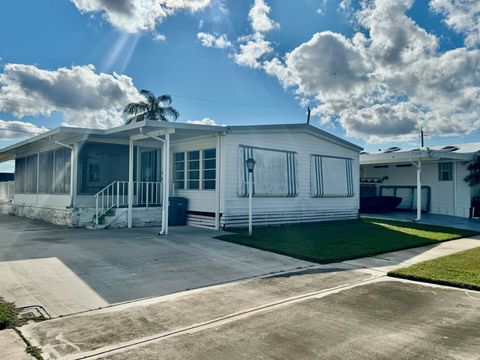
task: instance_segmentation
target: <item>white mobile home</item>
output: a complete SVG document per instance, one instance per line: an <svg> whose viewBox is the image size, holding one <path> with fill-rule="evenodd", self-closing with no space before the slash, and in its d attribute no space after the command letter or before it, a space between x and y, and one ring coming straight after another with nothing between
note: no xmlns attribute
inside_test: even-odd
<svg viewBox="0 0 480 360"><path fill-rule="evenodd" d="M440 146L417 149L401 149L397 147L390 148L380 153L362 153L360 157L361 168L360 172L361 192L365 195L390 196L397 196L403 199L398 209L416 211L418 219L422 212L463 217L469 217L471 213L471 200L480 194L479 186L470 187L463 179L470 173L467 169L468 164L480 150L480 143L456 145ZM418 188L421 196L417 198Z"/></svg>
<svg viewBox="0 0 480 360"><path fill-rule="evenodd" d="M170 196L188 198L188 222L193 225L209 226L217 228L243 226L247 223L248 207L245 158L255 158L254 181L253 221L257 224L272 224L354 218L358 216L359 198L359 147L307 124L240 126L211 126L153 121L144 121L105 130L61 127L0 150L0 162L15 159L15 195L8 211L13 214L70 226L94 226L102 219L103 226L131 226L162 225L163 231L168 231L168 200Z"/></svg>

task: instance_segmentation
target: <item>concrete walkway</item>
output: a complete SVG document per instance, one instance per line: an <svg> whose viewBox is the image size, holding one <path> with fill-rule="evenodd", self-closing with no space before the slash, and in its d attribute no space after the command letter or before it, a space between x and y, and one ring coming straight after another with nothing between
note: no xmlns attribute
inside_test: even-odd
<svg viewBox="0 0 480 360"><path fill-rule="evenodd" d="M422 219L419 223L431 225L444 226L461 229L474 231L480 233L480 219L472 219L461 217L450 216L446 215L430 214L422 214ZM411 222L415 219L416 215L410 212L402 212L398 211L396 212L372 214L360 214L361 217L377 218L382 219L401 221L406 221Z"/></svg>
<svg viewBox="0 0 480 360"><path fill-rule="evenodd" d="M303 270L290 272L239 282L216 286L120 305L25 326L21 328L22 334L34 345L41 347L49 358L83 359L90 358L128 359L142 354L141 358L203 359L244 358L238 354L243 351L250 354L247 358L262 356L269 359L316 358L309 350L308 356L287 352L285 356L264 355L286 342L293 350L311 330L317 337L307 344L317 350L315 342L322 338L321 344L327 345L341 335L328 332L335 324L335 318L341 325L336 332L358 323L364 334L376 335L382 328L392 332L401 328L403 343L396 344L397 338L386 339L379 354L390 358L395 354L389 353L393 343L399 346L398 351L406 344L412 344L419 339L414 327L422 327L422 333L431 334L441 330L435 316L442 317L443 324L449 321L458 328L462 327L460 319L470 319L462 330L463 340L475 343L475 330L480 324L480 297L478 293L423 284L418 284L386 278L386 271L399 267L480 246L480 239L463 239L336 264L320 265ZM357 319L351 312L323 300L320 304L328 304L329 311L317 316L329 316L327 333L319 333L323 325L316 324L319 319L311 316L307 303L332 296L338 293L346 294L342 301L364 312L369 311L370 318ZM298 336L294 345L289 338L260 342L256 350L235 347L232 341L240 337L247 343L276 331L282 323L282 329L294 328ZM410 304L399 303L397 298L401 293L409 295L403 301L421 294L426 298L415 305L425 314L421 316L407 312L399 318L397 329L389 323L391 317L414 306ZM213 353L199 344L215 343L219 352L226 343L229 351ZM460 357L467 358L480 350L478 341L476 346L472 346ZM415 346L423 346L420 352L427 351L428 345L436 346L426 338ZM424 287L437 289L433 293L444 294L448 302L432 295L431 290L423 291ZM365 308L359 308L368 296L375 300ZM370 351L365 338L358 351ZM223 328L220 339L215 337L215 329ZM351 358L346 347L341 358ZM460 313L456 304L464 304ZM306 308L298 313L298 306ZM266 317L262 323L257 317ZM193 333L202 335L184 337ZM440 351L452 350L447 346ZM375 328L368 328L369 321ZM453 310L448 314L451 302ZM237 332L234 326L241 324ZM455 342L455 354L459 353ZM278 311L278 315L267 315ZM289 312L283 307L291 307ZM286 337L289 331L283 330Z"/></svg>
<svg viewBox="0 0 480 360"><path fill-rule="evenodd" d="M11 360L35 360L32 356L26 353L26 344L21 338L13 329L7 329L0 331L0 359Z"/></svg>

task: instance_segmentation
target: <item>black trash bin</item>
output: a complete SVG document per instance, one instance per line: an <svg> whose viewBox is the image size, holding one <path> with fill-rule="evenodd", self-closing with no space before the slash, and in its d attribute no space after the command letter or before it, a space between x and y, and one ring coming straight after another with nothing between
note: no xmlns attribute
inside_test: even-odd
<svg viewBox="0 0 480 360"><path fill-rule="evenodd" d="M169 197L169 217L168 226L181 226L186 225L187 220L186 217L186 213L188 206L188 199L181 197Z"/></svg>

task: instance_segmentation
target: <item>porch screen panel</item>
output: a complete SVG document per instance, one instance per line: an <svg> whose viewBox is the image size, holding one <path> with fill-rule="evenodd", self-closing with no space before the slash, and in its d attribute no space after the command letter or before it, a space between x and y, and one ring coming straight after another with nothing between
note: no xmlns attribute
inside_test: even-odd
<svg viewBox="0 0 480 360"><path fill-rule="evenodd" d="M350 197L354 196L353 171L353 160L348 158L343 158L318 155L311 155L311 197Z"/></svg>
<svg viewBox="0 0 480 360"><path fill-rule="evenodd" d="M254 196L274 197L293 197L297 195L297 178L298 180L297 168L296 153L289 151L251 147L243 145L239 147L238 164L238 192L239 196L248 196L248 170L244 162L249 158L253 158L256 162L254 169L253 176L254 183L253 188L253 192Z"/></svg>
<svg viewBox="0 0 480 360"><path fill-rule="evenodd" d="M64 194L70 192L70 184L71 162L71 150L67 148L60 148L55 150L54 155L54 162L53 183L54 193Z"/></svg>
<svg viewBox="0 0 480 360"><path fill-rule="evenodd" d="M37 171L38 167L37 158L37 154L36 154L25 157L25 193L37 193Z"/></svg>
<svg viewBox="0 0 480 360"><path fill-rule="evenodd" d="M16 158L15 161L15 192L18 193L24 193L25 191L25 158L21 157L23 158Z"/></svg>
<svg viewBox="0 0 480 360"><path fill-rule="evenodd" d="M52 149L51 151L43 152L39 154L39 184L38 188L40 193L53 193L53 164L54 152Z"/></svg>

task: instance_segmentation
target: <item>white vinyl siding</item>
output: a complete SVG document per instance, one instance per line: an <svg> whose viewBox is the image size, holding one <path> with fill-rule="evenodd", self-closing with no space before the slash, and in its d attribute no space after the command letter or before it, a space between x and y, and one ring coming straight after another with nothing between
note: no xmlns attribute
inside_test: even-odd
<svg viewBox="0 0 480 360"><path fill-rule="evenodd" d="M347 212L356 214L358 209L359 165L359 152L349 148L315 136L301 132L281 133L266 133L262 132L254 133L243 133L233 133L225 136L224 148L222 148L222 182L221 203L222 213L231 216L239 216L248 215L248 196L239 196L241 193L239 183L244 181L243 177L239 179L239 149L241 145L260 148L281 149L295 153L296 173L296 196L291 197L279 196L262 197L253 202L253 213L273 213L282 211L299 214L310 211L323 211L334 214ZM353 197L327 198L315 198L311 196L310 161L311 154L322 154L328 156L336 156L353 159L352 164L355 193Z"/></svg>
<svg viewBox="0 0 480 360"><path fill-rule="evenodd" d="M311 155L311 197L350 197L354 196L353 170L352 166L353 160L348 158L344 158L319 155Z"/></svg>

